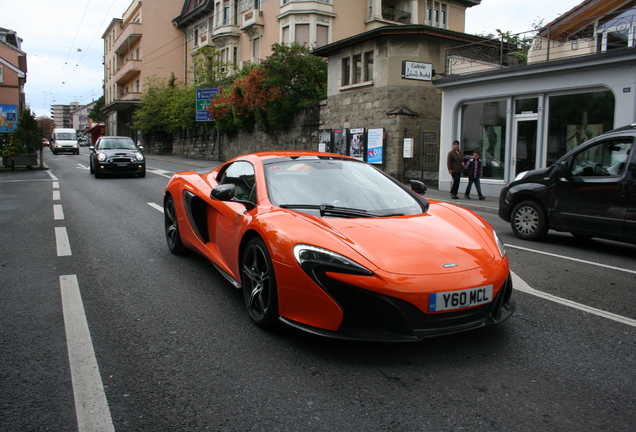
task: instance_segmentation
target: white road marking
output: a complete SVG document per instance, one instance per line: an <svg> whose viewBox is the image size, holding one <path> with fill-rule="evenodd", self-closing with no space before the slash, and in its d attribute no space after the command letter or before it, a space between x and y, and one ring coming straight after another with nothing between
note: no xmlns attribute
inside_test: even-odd
<svg viewBox="0 0 636 432"><path fill-rule="evenodd" d="M513 272L511 272L513 281L513 286L515 290L519 291L545 299L556 303L576 309L624 324L634 327L636 327L636 320L594 308L569 300L565 299L546 293L537 290L531 287Z"/></svg>
<svg viewBox="0 0 636 432"><path fill-rule="evenodd" d="M79 163L77 164L79 168L87 170L90 168L82 164Z"/></svg>
<svg viewBox="0 0 636 432"><path fill-rule="evenodd" d="M54 220L64 220L64 216L63 209L62 205L53 205L54 216Z"/></svg>
<svg viewBox="0 0 636 432"><path fill-rule="evenodd" d="M60 200L61 198L60 191L58 190L54 190L53 193L52 198L55 202L55 200Z"/></svg>
<svg viewBox="0 0 636 432"><path fill-rule="evenodd" d="M87 322L76 275L61 275L60 284L67 345L78 427L78 432L111 432L115 431L104 390Z"/></svg>
<svg viewBox="0 0 636 432"><path fill-rule="evenodd" d="M167 178L172 178L173 172L160 169L154 168L153 169L147 168L147 172L155 174L166 177Z"/></svg>
<svg viewBox="0 0 636 432"><path fill-rule="evenodd" d="M159 211L163 213L164 211L163 207L155 203L146 203L150 206Z"/></svg>
<svg viewBox="0 0 636 432"><path fill-rule="evenodd" d="M47 171L47 173L51 178L53 180L57 181L58 179L51 171Z"/></svg>
<svg viewBox="0 0 636 432"><path fill-rule="evenodd" d="M72 256L69 239L67 233L66 227L55 227L55 231L57 252L57 256Z"/></svg>
<svg viewBox="0 0 636 432"><path fill-rule="evenodd" d="M52 184L53 189L58 189L59 187L59 183L58 181L54 181Z"/></svg>
<svg viewBox="0 0 636 432"><path fill-rule="evenodd" d="M505 248L512 248L536 253L568 260L596 266L628 273L636 274L636 271L617 267L598 263L590 261L574 258L542 251L527 248L513 245L505 244Z"/></svg>

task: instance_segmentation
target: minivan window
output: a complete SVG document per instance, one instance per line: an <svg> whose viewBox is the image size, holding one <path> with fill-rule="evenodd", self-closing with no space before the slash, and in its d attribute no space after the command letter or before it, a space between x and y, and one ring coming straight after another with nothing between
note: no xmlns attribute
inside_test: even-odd
<svg viewBox="0 0 636 432"><path fill-rule="evenodd" d="M72 133L68 133L58 132L59 133L55 133L55 139L58 140L76 140L76 134Z"/></svg>
<svg viewBox="0 0 636 432"><path fill-rule="evenodd" d="M620 176L624 173L632 146L632 139L617 139L619 140L606 141L598 143L574 155L571 166L570 175L583 177L614 176Z"/></svg>

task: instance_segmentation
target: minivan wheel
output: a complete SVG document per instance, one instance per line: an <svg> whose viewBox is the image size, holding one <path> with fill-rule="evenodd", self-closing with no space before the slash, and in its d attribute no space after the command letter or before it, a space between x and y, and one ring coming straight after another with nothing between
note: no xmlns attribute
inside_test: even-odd
<svg viewBox="0 0 636 432"><path fill-rule="evenodd" d="M518 238L531 241L539 240L544 237L548 230L548 223L546 213L541 204L530 200L521 202L514 207L511 216L511 226L514 233Z"/></svg>

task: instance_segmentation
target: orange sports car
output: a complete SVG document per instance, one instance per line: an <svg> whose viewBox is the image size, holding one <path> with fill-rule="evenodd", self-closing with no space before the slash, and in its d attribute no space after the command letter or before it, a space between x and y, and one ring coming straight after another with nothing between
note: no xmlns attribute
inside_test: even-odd
<svg viewBox="0 0 636 432"><path fill-rule="evenodd" d="M191 249L207 257L236 288L242 289L249 317L260 327L271 327L280 322L309 333L343 339L381 341L407 341L473 329L503 322L513 313L515 306L508 260L503 245L487 222L473 212L451 204L427 200L421 195L427 187L417 181L409 188L372 165L355 159L329 153L280 151L251 154L236 158L207 173L188 171L175 174L167 185L164 198L165 232L169 249L177 255Z"/></svg>

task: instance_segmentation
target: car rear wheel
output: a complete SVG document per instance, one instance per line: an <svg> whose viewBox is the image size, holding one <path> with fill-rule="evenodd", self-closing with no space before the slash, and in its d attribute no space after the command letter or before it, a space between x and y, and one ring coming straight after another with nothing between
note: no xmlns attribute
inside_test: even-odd
<svg viewBox="0 0 636 432"><path fill-rule="evenodd" d="M548 230L548 226L547 217L545 211L541 205L534 201L523 201L515 206L511 215L511 226L514 233L518 238L533 241L539 240L544 237Z"/></svg>
<svg viewBox="0 0 636 432"><path fill-rule="evenodd" d="M165 233L168 246L172 253L178 255L183 254L186 250L180 238L176 208L173 198L170 195L166 200L164 208Z"/></svg>
<svg viewBox="0 0 636 432"><path fill-rule="evenodd" d="M250 240L244 250L242 257L242 279L244 299L247 310L254 323L260 327L267 328L273 327L277 321L278 317L278 306L277 291L275 277L271 259L266 246L262 239L257 237Z"/></svg>

